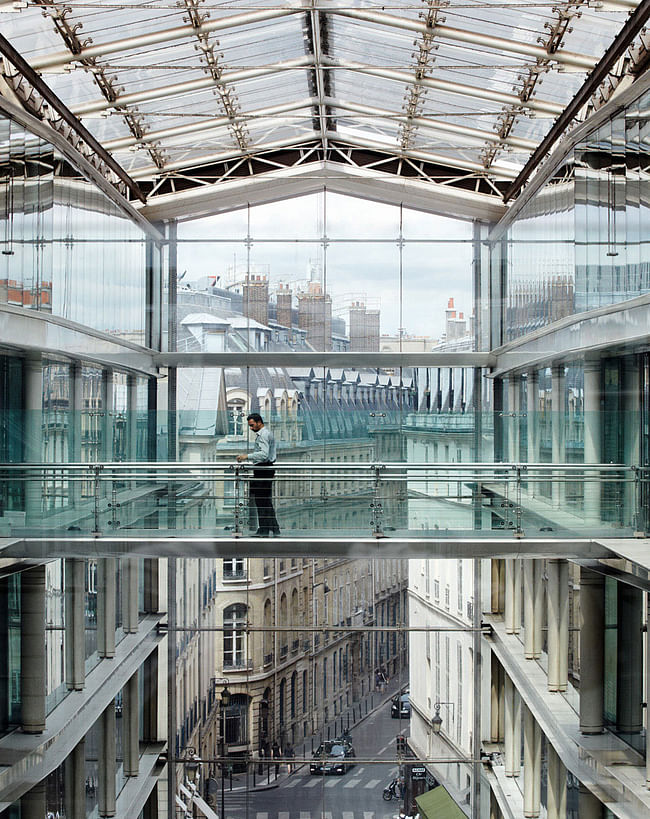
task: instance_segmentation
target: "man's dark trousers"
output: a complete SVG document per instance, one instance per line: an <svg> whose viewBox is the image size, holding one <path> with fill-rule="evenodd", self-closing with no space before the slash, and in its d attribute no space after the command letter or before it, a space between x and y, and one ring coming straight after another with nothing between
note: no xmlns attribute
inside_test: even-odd
<svg viewBox="0 0 650 819"><path fill-rule="evenodd" d="M253 479L250 484L250 493L256 507L258 522L258 531L264 533L280 531L272 501L272 488L275 471L270 468L272 464L268 462L261 462L255 466L264 468L253 468Z"/></svg>

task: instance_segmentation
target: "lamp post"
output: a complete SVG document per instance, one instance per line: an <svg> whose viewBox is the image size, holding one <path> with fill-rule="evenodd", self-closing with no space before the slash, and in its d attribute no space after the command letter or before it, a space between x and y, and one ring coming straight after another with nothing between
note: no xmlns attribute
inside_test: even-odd
<svg viewBox="0 0 650 819"><path fill-rule="evenodd" d="M192 794L199 793L200 783L200 769L201 761L196 755L196 749L192 746L187 746L185 753L184 769L185 777L189 790ZM192 814L194 817L194 800L192 800Z"/></svg>
<svg viewBox="0 0 650 819"><path fill-rule="evenodd" d="M225 779L226 757L226 710L230 703L230 693L227 687L224 687L221 693L220 702L221 724L221 778L222 782L221 795L221 815L222 819L225 815Z"/></svg>

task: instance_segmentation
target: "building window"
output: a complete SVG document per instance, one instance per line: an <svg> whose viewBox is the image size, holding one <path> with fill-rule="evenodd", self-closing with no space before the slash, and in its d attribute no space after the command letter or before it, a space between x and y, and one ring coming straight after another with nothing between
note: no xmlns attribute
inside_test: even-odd
<svg viewBox="0 0 650 819"><path fill-rule="evenodd" d="M238 580L246 578L246 566L244 558L238 558L234 559L223 559L223 576L224 580Z"/></svg>
<svg viewBox="0 0 650 819"><path fill-rule="evenodd" d="M234 604L225 609L223 617L223 642L224 668L239 668L245 666L245 653L246 647L245 632L247 613L247 607L243 604Z"/></svg>

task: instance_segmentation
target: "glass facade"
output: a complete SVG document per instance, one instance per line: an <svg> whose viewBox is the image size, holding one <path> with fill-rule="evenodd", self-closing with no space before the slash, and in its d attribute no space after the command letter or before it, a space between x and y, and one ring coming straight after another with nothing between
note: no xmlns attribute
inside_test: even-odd
<svg viewBox="0 0 650 819"><path fill-rule="evenodd" d="M0 115L0 243L3 249L0 264L0 303L52 314L107 333L116 334L141 344L145 342L146 285L145 280L145 234L110 199L84 178L47 142L29 133L18 124Z"/></svg>
<svg viewBox="0 0 650 819"><path fill-rule="evenodd" d="M6 139L12 153L4 180L6 306L70 319L93 331L207 359L207 365L149 368L102 362L77 350L4 350L0 355L0 530L5 573L0 582L0 731L8 744L19 727L47 771L35 787L9 768L3 794L21 792L6 816L142 816L209 809L239 819L284 813L289 799L302 812L341 812L358 819L383 807L383 787L403 777L402 811L442 781L457 804L472 804L475 816L505 816L481 766L510 786L516 800L550 812L559 792L566 816L584 815L584 757L604 771L598 786L611 793L619 760L640 763L647 755L647 710L644 705L647 595L642 558L600 562L646 534L650 396L648 353L636 346L586 358L583 350L541 355L497 373L468 364L476 347L494 349L593 309L644 296L643 104L643 100L583 140L503 232L446 219L387 204L373 205L327 191L180 224L162 253L107 200L57 161L55 151L9 123ZM259 412L276 440L277 460L268 479L237 458L256 446L248 415ZM365 353L466 353L466 359L416 366L364 365ZM278 530L266 530L255 492L267 481ZM169 789L140 804L132 780L154 782L162 772ZM553 695L558 718L525 697L528 685ZM163 294L175 266L179 288L167 306L154 301ZM358 353L348 366L323 365L327 353ZM621 783L632 816L647 797ZM291 367L292 353L321 354L321 363ZM556 729L579 750L561 757ZM233 364L208 359L211 353L232 353ZM267 790L272 783L280 795L269 811ZM248 353L267 353L265 365L249 362ZM589 560L567 560L583 547ZM274 549L271 534L287 540Z"/></svg>
<svg viewBox="0 0 650 819"><path fill-rule="evenodd" d="M624 301L650 292L649 268L647 187L644 176L647 163L648 121L645 112L649 98L646 94L579 141L538 193L526 203L493 250L493 267L500 267L502 248L506 251L507 295L503 327L503 343L513 340L565 317Z"/></svg>

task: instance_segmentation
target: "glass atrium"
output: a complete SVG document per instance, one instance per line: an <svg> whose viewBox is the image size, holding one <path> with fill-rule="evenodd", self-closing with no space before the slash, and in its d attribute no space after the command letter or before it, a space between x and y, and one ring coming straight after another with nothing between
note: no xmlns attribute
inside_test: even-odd
<svg viewBox="0 0 650 819"><path fill-rule="evenodd" d="M0 15L0 819L373 819L453 817L477 819L650 817L650 550L650 76L646 46L650 0L545 3L449 0L268 3L212 0L2 0Z"/></svg>

